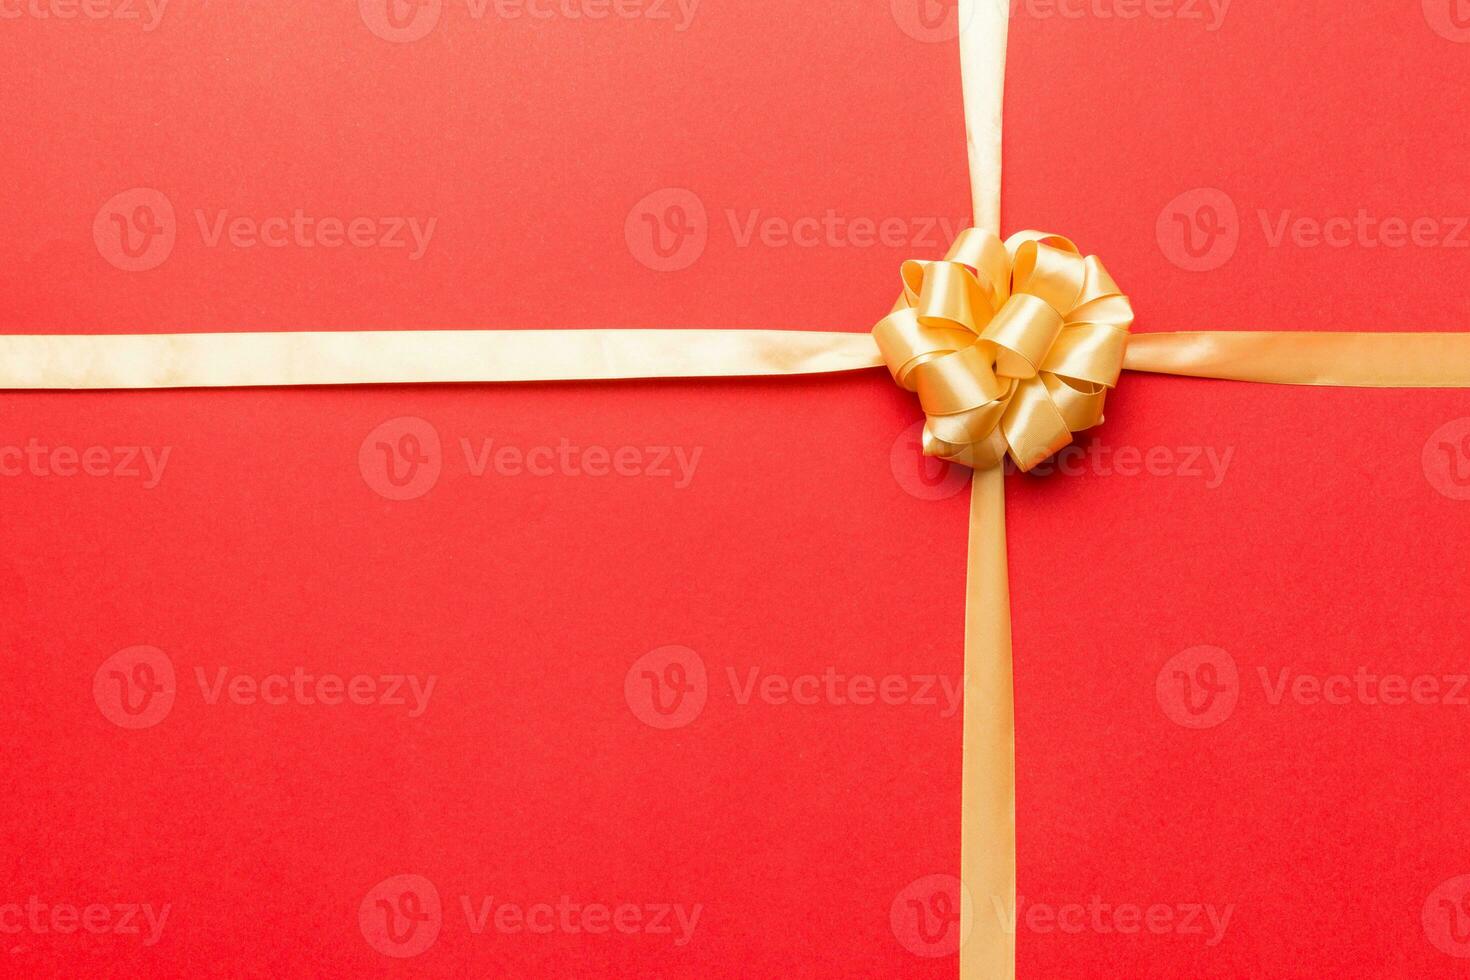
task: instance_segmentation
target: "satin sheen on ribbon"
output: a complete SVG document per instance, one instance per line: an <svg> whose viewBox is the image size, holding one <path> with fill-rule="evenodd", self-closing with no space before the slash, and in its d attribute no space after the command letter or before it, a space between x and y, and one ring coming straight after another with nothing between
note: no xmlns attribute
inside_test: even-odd
<svg viewBox="0 0 1470 980"><path fill-rule="evenodd" d="M137 389L422 383L481 383L804 375L846 372L883 366L883 355L868 333L732 329L564 330L374 331L117 335L0 335L0 390ZM1195 377L1294 385L1396 388L1470 388L1470 333L1214 332L1132 334L1124 353L1124 370Z"/></svg>
<svg viewBox="0 0 1470 980"><path fill-rule="evenodd" d="M1128 370L1205 378L1280 384L1349 387L1454 388L1470 386L1470 333L1196 332L1133 336L1123 363Z"/></svg>
<svg viewBox="0 0 1470 980"><path fill-rule="evenodd" d="M148 335L0 335L0 389L108 389L472 382L526 382L814 374L858 370L882 363L869 337L865 334L762 330L563 330L299 332Z"/></svg>
<svg viewBox="0 0 1470 980"><path fill-rule="evenodd" d="M142 389L424 383L485 383L812 375L882 367L885 358L869 333L781 330L705 329L629 330L567 329L559 330L374 331L125 335L0 335L0 390ZM1470 333L1217 332L1132 334L1124 351L1123 368L1129 371L1276 384L1376 388L1470 388Z"/></svg>

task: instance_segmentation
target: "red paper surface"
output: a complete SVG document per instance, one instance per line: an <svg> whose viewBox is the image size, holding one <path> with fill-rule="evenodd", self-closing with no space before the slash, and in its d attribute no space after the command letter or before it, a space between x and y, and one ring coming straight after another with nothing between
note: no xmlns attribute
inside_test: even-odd
<svg viewBox="0 0 1470 980"><path fill-rule="evenodd" d="M954 977L956 932L935 896L958 869L960 721L943 690L960 676L966 501L958 477L918 468L913 399L872 373L803 380L0 395L0 655L6 668L0 898L2 971L15 976L305 976ZM57 332L611 326L736 326L865 331L891 304L901 259L938 254L969 211L957 58L944 8L894 4L674 3L251 5L0 0L2 331ZM1101 428L1052 476L1008 481L1019 766L1019 974L1030 977L1422 977L1463 975L1470 949L1466 774L1470 394L1285 388L1126 375ZM1034 0L1012 16L1005 207L1008 225L1062 231L1102 257L1139 309L1139 329L1470 329L1470 154L1463 135L1470 29L1452 0L1361 5Z"/></svg>

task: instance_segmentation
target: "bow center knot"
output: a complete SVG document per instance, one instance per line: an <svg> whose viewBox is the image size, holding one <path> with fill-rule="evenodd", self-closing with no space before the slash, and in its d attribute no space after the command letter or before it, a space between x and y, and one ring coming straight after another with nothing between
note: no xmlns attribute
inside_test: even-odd
<svg viewBox="0 0 1470 980"><path fill-rule="evenodd" d="M1008 455L1021 470L1029 470L1072 442L1072 434L1102 423L1105 395L1117 383L1133 318L1132 306L1095 256L1085 256L1066 237L1023 231L1003 242L992 233L971 228L960 233L943 261L907 261L902 268L904 290L893 310L872 331L895 382L918 396L925 415L924 453L978 469L994 468Z"/></svg>

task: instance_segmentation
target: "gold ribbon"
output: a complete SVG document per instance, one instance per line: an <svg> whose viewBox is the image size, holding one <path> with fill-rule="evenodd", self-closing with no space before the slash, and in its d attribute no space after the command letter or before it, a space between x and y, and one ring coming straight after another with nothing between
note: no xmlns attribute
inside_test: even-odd
<svg viewBox="0 0 1470 980"><path fill-rule="evenodd" d="M765 330L558 330L378 331L168 334L152 335L0 335L0 389L110 389L416 383L518 382L814 374L863 369L882 363L870 339L863 334Z"/></svg>
<svg viewBox="0 0 1470 980"><path fill-rule="evenodd" d="M375 331L110 335L0 335L0 390L144 389L420 383L482 383L812 375L860 370L885 365L884 356L867 333L782 330L704 329L610 330L549 330ZM1276 384L1378 388L1470 388L1470 333L1211 332L1131 334L1124 352L1123 368L1129 371Z"/></svg>
<svg viewBox="0 0 1470 980"><path fill-rule="evenodd" d="M1135 335L1128 344L1124 366L1129 370L1205 378L1279 384L1347 387L1414 388L1464 388L1470 375L1470 333L1187 332Z"/></svg>
<svg viewBox="0 0 1470 980"><path fill-rule="evenodd" d="M961 232L942 262L907 261L902 268L904 290L894 311L872 330L880 351L896 383L917 394L927 417L923 435L924 453L982 470L997 466L1007 453L1021 470L1031 469L1072 441L1072 434L1100 424L1107 392L1118 380L1133 318L1132 307L1095 256L1083 257L1073 242L1060 236L1030 231L1017 233L1003 244L994 233L973 228Z"/></svg>

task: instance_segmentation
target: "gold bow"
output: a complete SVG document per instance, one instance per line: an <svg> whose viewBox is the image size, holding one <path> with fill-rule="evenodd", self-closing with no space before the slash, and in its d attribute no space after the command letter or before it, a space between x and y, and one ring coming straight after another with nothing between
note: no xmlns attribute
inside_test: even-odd
<svg viewBox="0 0 1470 980"><path fill-rule="evenodd" d="M961 232L943 261L907 261L902 268L904 291L892 311L872 331L892 376L902 387L917 394L927 419L923 437L924 453L982 470L997 466L1008 451L1018 468L1028 471L1072 441L1072 434L1102 423L1105 397L1120 375L1134 314L1131 306L1095 255L1083 257L1074 243L1065 237L1032 231L1018 232L1003 243L993 232L971 228Z"/></svg>

